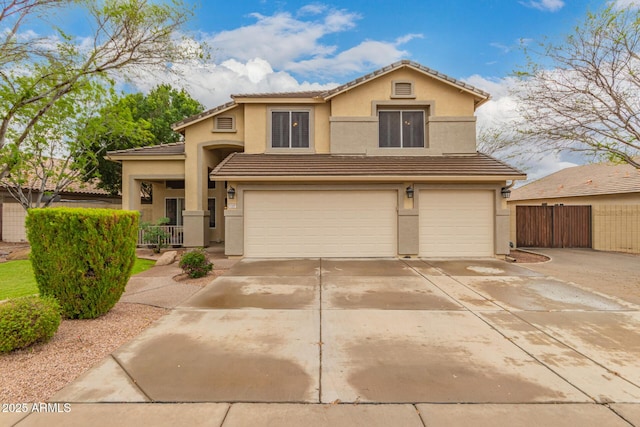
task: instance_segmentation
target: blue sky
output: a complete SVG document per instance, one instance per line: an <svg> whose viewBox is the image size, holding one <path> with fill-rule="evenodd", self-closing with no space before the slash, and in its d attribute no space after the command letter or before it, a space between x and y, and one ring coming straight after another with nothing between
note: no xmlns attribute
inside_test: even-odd
<svg viewBox="0 0 640 427"><path fill-rule="evenodd" d="M477 0L473 1L409 0L403 2L378 0L322 1L286 0L245 0L239 1L183 0L197 6L195 18L187 25L185 36L210 45L212 55L208 62L175 66L179 74L147 75L130 80L129 89L147 92L157 84L166 82L185 89L208 108L228 102L231 94L294 91L331 88L401 59L410 59L489 92L493 98L477 111L479 128L507 123L514 113L515 102L509 94L510 74L525 62L521 44L533 46L545 40L559 42L583 20L588 11L596 11L608 5L610 0ZM528 157L521 166L534 178L586 161L571 154L542 154L539 159ZM86 19L76 9L66 9L48 17L50 22L61 23L67 31L79 37L86 35ZM640 5L640 0L611 0L618 6ZM32 27L40 35L48 31L46 24Z"/></svg>
<svg viewBox="0 0 640 427"><path fill-rule="evenodd" d="M385 54L391 56L394 47L396 53L457 78L462 78L477 74L491 79L507 76L523 59L519 46L520 42L534 43L546 37L554 39L569 32L587 11L600 8L606 2L589 0L562 1L558 0L535 1L499 0L457 1L427 0L408 0L402 2L375 0L354 0L346 2L270 1L264 0L235 2L207 1L199 8L198 16L190 26L193 30L216 34L227 32L242 36L240 29L263 27L271 29L273 38L264 38L265 44L278 40L277 35L293 34L303 29L293 28L293 22L320 27L329 16L338 14L344 19L332 28L319 29L314 44L336 49L321 56L337 64L339 54L357 47L367 41L384 43L380 53L370 52L368 59L375 68L376 61ZM344 74L339 63L335 73L322 72L315 75L310 71L302 73L296 67L289 67L291 74L302 80L309 79L322 82L335 81L341 82L369 71L367 61L363 61L363 67L351 73ZM319 55L311 50L292 55L290 62L307 61ZM223 57L243 55L228 50L225 42L221 41L212 47L222 50ZM266 22L287 15L292 22L287 27L285 23L270 25ZM283 54L289 50L285 45L279 48Z"/></svg>

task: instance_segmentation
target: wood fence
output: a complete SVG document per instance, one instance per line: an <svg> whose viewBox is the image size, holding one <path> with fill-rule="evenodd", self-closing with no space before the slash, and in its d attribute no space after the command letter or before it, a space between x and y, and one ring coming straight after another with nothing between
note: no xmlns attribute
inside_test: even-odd
<svg viewBox="0 0 640 427"><path fill-rule="evenodd" d="M583 248L592 248L592 233L591 206L573 206L555 205L553 206L516 206L516 244L520 247Z"/></svg>

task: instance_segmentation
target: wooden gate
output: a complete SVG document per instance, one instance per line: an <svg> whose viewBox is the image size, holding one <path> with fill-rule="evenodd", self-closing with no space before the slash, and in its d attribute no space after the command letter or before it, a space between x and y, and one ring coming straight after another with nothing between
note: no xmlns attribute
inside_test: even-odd
<svg viewBox="0 0 640 427"><path fill-rule="evenodd" d="M591 217L591 206L572 206L556 205L554 206L516 206L516 242L518 247L576 248L592 248Z"/></svg>

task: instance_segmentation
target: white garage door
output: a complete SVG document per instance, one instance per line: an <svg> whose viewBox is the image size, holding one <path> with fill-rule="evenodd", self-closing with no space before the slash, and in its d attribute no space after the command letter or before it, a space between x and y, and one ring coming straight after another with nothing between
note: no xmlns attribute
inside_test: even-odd
<svg viewBox="0 0 640 427"><path fill-rule="evenodd" d="M250 257L376 257L395 256L397 252L397 193L393 191L244 191L245 256Z"/></svg>
<svg viewBox="0 0 640 427"><path fill-rule="evenodd" d="M422 190L419 196L419 234L420 241L419 252L420 256L429 257L481 257L494 255L494 191L462 190Z"/></svg>

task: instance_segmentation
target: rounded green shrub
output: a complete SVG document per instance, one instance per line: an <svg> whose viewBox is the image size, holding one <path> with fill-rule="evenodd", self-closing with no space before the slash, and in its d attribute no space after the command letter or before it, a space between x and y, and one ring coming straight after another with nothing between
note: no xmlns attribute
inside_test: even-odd
<svg viewBox="0 0 640 427"><path fill-rule="evenodd" d="M45 342L52 338L59 326L61 321L60 306L54 298L48 297L28 296L9 300L0 304L0 353L4 353L28 346L38 342Z"/></svg>
<svg viewBox="0 0 640 427"><path fill-rule="evenodd" d="M184 253L179 263L180 268L191 278L198 278L206 276L213 268L213 264L208 260L205 251L202 249L197 249Z"/></svg>
<svg viewBox="0 0 640 427"><path fill-rule="evenodd" d="M120 298L128 281L136 258L135 254L139 216L139 212L103 209L64 208L30 209L26 218L27 234L32 249L31 260L39 291L42 296L54 296L60 304L63 316L70 318L96 318L108 312Z"/></svg>

